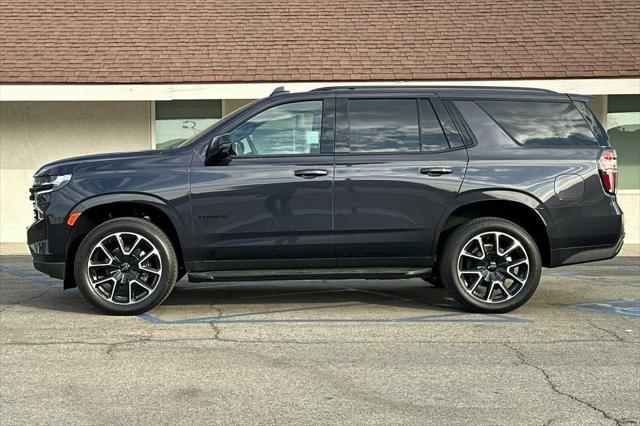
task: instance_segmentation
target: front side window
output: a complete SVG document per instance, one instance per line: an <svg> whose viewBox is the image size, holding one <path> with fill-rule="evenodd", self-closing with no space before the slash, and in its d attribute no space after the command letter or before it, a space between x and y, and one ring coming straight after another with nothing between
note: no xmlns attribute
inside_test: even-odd
<svg viewBox="0 0 640 426"><path fill-rule="evenodd" d="M234 150L238 156L300 155L320 153L320 142L322 118L322 101L302 101L274 106L254 116L234 129L230 134L234 144Z"/></svg>
<svg viewBox="0 0 640 426"><path fill-rule="evenodd" d="M483 109L520 144L540 146L569 145L598 145L595 137L582 116L572 103L556 102L516 101L488 101L475 101Z"/></svg>
<svg viewBox="0 0 640 426"><path fill-rule="evenodd" d="M351 153L407 152L420 152L420 146L417 103L415 99L350 99L348 103L349 137Z"/></svg>

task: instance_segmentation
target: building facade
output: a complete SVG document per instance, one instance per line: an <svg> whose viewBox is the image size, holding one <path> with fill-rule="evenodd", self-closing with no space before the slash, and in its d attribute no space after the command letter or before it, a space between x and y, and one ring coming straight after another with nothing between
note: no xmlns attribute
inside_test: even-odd
<svg viewBox="0 0 640 426"><path fill-rule="evenodd" d="M32 208L27 196L34 172L44 163L67 157L105 152L168 148L195 134L228 113L282 85L293 92L331 85L363 84L410 85L476 85L533 87L594 96L591 107L609 131L611 143L618 151L620 172L619 201L624 211L628 243L640 245L640 90L639 13L635 2L568 1L518 2L511 1L457 2L446 7L437 2L403 1L303 2L294 9L285 2L262 3L236 0L222 3L211 1L185 1L177 5L143 1L78 6L72 1L29 1L1 4L4 24L0 31L0 239L0 253L25 252L25 229L32 220ZM249 24L251 31L236 31Z"/></svg>

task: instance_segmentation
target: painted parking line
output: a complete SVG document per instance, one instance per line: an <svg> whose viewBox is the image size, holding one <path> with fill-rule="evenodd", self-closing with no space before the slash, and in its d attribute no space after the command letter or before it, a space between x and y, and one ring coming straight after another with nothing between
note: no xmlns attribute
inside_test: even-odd
<svg viewBox="0 0 640 426"><path fill-rule="evenodd" d="M29 273L25 273L17 270L0 265L0 272L16 278L53 289L62 289L63 287L61 281L56 280L47 278L41 275L34 275Z"/></svg>
<svg viewBox="0 0 640 426"><path fill-rule="evenodd" d="M589 281L597 279L599 285L615 285L636 286L640 286L640 279L638 279L638 274L634 273L630 270L624 271L630 273L627 275L620 275L620 271L615 271L613 270L608 274L598 270L598 275L589 271L580 272L558 271L544 271L542 277L543 281L545 276L559 278L566 278L574 280L578 280ZM639 270L636 266L634 270Z"/></svg>
<svg viewBox="0 0 640 426"><path fill-rule="evenodd" d="M378 318L366 318L362 319L344 318L317 318L281 319L239 318L211 317L175 320L166 320L150 314L142 314L137 317L154 324L169 325L208 324L275 324L279 323L286 324L331 323L394 323L398 324L407 323L425 323L429 322L450 323L534 323L530 320L501 314L496 314L492 315L486 314L476 317L469 317L471 314L459 313L451 313L447 314L428 315L417 317L405 317L384 319ZM305 310L311 310L323 307L310 307ZM261 313L255 313L251 315L258 315Z"/></svg>
<svg viewBox="0 0 640 426"><path fill-rule="evenodd" d="M621 315L626 316L640 318L640 300L636 299L619 299L617 300L605 301L601 302L587 303L568 305L569 307L586 310L609 314Z"/></svg>

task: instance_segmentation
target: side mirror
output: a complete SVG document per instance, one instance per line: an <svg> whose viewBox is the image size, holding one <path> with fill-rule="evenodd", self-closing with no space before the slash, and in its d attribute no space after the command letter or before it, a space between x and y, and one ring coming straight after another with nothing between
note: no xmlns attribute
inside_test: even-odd
<svg viewBox="0 0 640 426"><path fill-rule="evenodd" d="M230 134L224 134L215 137L210 141L207 149L206 156L207 160L222 159L235 154L233 147L233 143Z"/></svg>

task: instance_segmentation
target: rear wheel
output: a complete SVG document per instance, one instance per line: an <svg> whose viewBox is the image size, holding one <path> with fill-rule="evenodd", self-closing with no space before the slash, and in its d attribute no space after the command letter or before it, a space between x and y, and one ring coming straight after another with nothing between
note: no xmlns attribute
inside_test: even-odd
<svg viewBox="0 0 640 426"><path fill-rule="evenodd" d="M178 273L178 265L176 255L169 239L162 230L148 221L136 218L117 218L101 224L87 234L78 249L74 265L77 284L84 297L96 307L107 313L123 315L135 315L146 311L161 303L169 295L175 284Z"/></svg>
<svg viewBox="0 0 640 426"><path fill-rule="evenodd" d="M445 244L440 264L440 277L446 289L462 304L469 310L477 312L495 313L508 312L517 308L526 302L533 294L539 282L541 273L541 261L538 249L531 236L520 226L510 221L499 218L479 218L471 221L461 226L452 233Z"/></svg>

